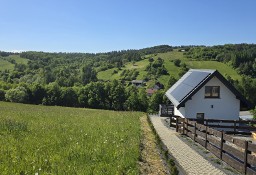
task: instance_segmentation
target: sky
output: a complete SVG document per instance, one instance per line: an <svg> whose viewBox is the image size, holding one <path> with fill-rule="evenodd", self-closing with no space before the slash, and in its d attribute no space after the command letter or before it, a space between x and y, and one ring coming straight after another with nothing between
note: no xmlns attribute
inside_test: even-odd
<svg viewBox="0 0 256 175"><path fill-rule="evenodd" d="M256 43L256 0L193 0L96 0L0 0L1 9L0 12L0 50L5 51L35 51L58 52L88 52L86 53L106 52L115 50L138 49L165 44L174 46L187 45L216 45L246 43Z"/></svg>

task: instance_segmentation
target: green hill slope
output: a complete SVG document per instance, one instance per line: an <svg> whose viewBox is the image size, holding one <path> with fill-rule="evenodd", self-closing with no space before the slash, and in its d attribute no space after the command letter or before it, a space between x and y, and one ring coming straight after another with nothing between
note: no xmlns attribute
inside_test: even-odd
<svg viewBox="0 0 256 175"><path fill-rule="evenodd" d="M216 69L222 74L225 76L229 76L233 79L237 79L237 80L241 79L241 77L237 72L236 70L226 64L220 62L214 61L196 61L188 59L183 55L183 52L180 52L176 50L173 51L165 53L161 53L155 54L145 56L145 59L142 60L134 63L129 63L125 65L122 69L121 71L116 68L109 69L104 71L98 72L98 78L103 80L107 80L120 79L122 75L120 75L123 70L128 70L134 69L138 71L139 73L137 79L143 79L143 78L147 73L146 68L149 63L149 62L147 58L153 57L155 61L158 58L162 58L164 61L164 65L167 70L169 74L169 75L163 75L158 78L158 79L161 83L166 84L168 81L170 74L171 75L178 79L180 77L179 74L180 70L181 72L181 67L179 67L175 66L173 60L177 59L181 60L181 64L184 63L186 64L188 68L197 69ZM114 70L118 71L116 72L118 73L113 74Z"/></svg>
<svg viewBox="0 0 256 175"><path fill-rule="evenodd" d="M1 57L0 58L0 63L1 67L0 65L0 71L7 70L13 70L14 68L14 64L13 64L8 61L7 61Z"/></svg>
<svg viewBox="0 0 256 175"><path fill-rule="evenodd" d="M0 55L0 69L1 71L6 70L13 70L15 66L15 62L17 64L26 64L28 63L28 59L22 58L18 55L10 55L6 57L1 57Z"/></svg>

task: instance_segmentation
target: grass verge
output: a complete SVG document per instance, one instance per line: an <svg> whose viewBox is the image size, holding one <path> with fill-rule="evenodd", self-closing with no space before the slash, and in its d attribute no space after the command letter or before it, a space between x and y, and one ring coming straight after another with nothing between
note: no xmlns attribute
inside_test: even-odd
<svg viewBox="0 0 256 175"><path fill-rule="evenodd" d="M163 175L168 174L168 172L160 155L157 142L154 134L152 131L146 116L144 116L140 118L141 124L141 139L140 150L141 150L139 163L140 167L140 174L145 175L154 174Z"/></svg>
<svg viewBox="0 0 256 175"><path fill-rule="evenodd" d="M167 148L161 140L159 136L153 126L148 116L147 115L147 120L150 127L154 135L156 142L156 144L158 148L164 164L166 165L167 169L167 174L176 175L180 174L179 173L179 172L174 162L174 161L169 153Z"/></svg>

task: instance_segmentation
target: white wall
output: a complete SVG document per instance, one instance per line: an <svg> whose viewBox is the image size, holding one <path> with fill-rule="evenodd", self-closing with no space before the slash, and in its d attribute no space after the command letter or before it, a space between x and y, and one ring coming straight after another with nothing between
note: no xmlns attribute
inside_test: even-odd
<svg viewBox="0 0 256 175"><path fill-rule="evenodd" d="M239 118L240 104L240 100L236 98L236 97L219 79L215 77L212 78L212 79L193 96L192 95L192 100L188 100L185 104L185 109L184 113L182 109L180 107L181 113L187 114L185 116L189 118L196 118L196 113L204 113L205 115L205 119L227 119L238 120ZM220 98L206 98L204 97L205 91L205 86L220 86ZM210 106L213 105L213 108Z"/></svg>
<svg viewBox="0 0 256 175"><path fill-rule="evenodd" d="M175 106L174 108L174 115L181 116L179 117L185 118L186 114L185 116L185 108L184 107L180 107L178 110Z"/></svg>

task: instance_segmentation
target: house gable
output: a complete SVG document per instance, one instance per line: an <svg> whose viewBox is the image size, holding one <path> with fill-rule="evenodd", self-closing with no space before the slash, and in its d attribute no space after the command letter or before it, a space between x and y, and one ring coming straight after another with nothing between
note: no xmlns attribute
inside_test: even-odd
<svg viewBox="0 0 256 175"><path fill-rule="evenodd" d="M236 97L238 99L240 99L242 105L251 108L252 106L232 85L216 70L197 70L191 69L166 92L166 96L171 100L175 107L178 109L181 107L185 107L185 103L203 87L204 87L207 82L208 82L214 77L218 78Z"/></svg>
<svg viewBox="0 0 256 175"><path fill-rule="evenodd" d="M219 119L229 119L233 120L238 119L239 115L240 107L240 100L236 98L236 95L224 84L215 76L214 76L201 88L189 99L191 100L187 100L185 104L185 111L186 117L191 118L196 118L197 113L203 113L206 119L212 119L210 118ZM220 91L219 92L219 97L217 98L205 98L205 89L206 85L207 87L212 86L218 86Z"/></svg>

